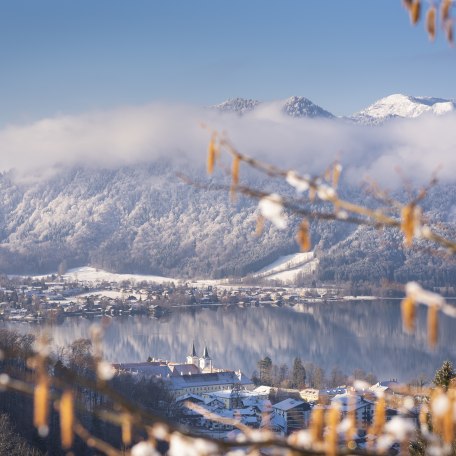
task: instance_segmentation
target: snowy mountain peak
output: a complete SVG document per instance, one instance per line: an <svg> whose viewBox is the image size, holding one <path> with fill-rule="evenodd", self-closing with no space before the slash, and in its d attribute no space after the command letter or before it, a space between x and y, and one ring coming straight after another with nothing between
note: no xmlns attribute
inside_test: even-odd
<svg viewBox="0 0 456 456"><path fill-rule="evenodd" d="M415 97L402 94L392 94L377 101L363 110L352 115L349 119L357 123L372 125L380 124L390 119L397 118L416 118L425 113L440 115L456 111L456 101L439 98L419 96ZM221 112L235 113L242 115L258 109L279 112L294 118L335 118L335 116L305 97L299 96L292 96L284 100L265 102L252 99L238 98L232 98L211 107Z"/></svg>
<svg viewBox="0 0 456 456"><path fill-rule="evenodd" d="M377 101L365 109L353 115L352 119L359 122L369 124L374 124L381 123L387 119L400 117L405 118L415 118L425 113L432 113L437 115L441 115L456 110L456 104L454 101L430 97L415 97L402 94L393 94Z"/></svg>
<svg viewBox="0 0 456 456"><path fill-rule="evenodd" d="M292 96L286 100L283 106L282 111L289 116L298 118L303 117L308 117L313 118L317 117L334 118L333 114L325 110L308 99L304 97Z"/></svg>
<svg viewBox="0 0 456 456"><path fill-rule="evenodd" d="M242 115L255 109L261 102L257 100L252 99L236 98L231 98L219 104L212 106L211 107L220 111L221 112L229 112L236 113Z"/></svg>
<svg viewBox="0 0 456 456"><path fill-rule="evenodd" d="M252 111L261 106L263 107L276 109L288 116L298 118L306 117L311 118L319 117L330 118L334 117L331 113L325 110L305 97L293 96L287 99L268 102L262 102L253 99L235 98L229 99L219 104L210 107L221 112L235 113L242 115Z"/></svg>

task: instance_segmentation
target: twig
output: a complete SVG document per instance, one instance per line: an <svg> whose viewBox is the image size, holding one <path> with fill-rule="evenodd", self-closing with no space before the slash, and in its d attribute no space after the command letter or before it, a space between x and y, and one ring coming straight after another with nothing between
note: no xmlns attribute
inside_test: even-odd
<svg viewBox="0 0 456 456"><path fill-rule="evenodd" d="M79 421L75 421L73 428L75 433L90 447L95 448L109 456L124 456L124 453L118 450L110 445L104 441L92 435Z"/></svg>

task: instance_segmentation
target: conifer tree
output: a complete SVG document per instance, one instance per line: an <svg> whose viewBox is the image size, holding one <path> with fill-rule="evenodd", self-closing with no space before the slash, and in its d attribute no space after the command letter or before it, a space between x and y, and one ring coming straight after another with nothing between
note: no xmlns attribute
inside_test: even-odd
<svg viewBox="0 0 456 456"><path fill-rule="evenodd" d="M292 388L294 388L299 389L304 387L305 386L306 378L306 371L304 367L300 358L295 358L293 363L292 376L292 385L291 383Z"/></svg>
<svg viewBox="0 0 456 456"><path fill-rule="evenodd" d="M451 362L447 360L443 362L441 367L436 371L434 379L434 384L438 387L442 387L445 391L449 389L448 388L452 379L456 377L456 373Z"/></svg>
<svg viewBox="0 0 456 456"><path fill-rule="evenodd" d="M264 359L260 360L257 364L259 371L259 379L261 384L270 386L272 381L272 361L270 357L266 356Z"/></svg>

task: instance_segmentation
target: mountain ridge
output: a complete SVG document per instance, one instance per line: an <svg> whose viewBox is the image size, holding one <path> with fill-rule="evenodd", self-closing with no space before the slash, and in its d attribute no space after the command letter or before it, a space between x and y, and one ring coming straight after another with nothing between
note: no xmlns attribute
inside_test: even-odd
<svg viewBox="0 0 456 456"><path fill-rule="evenodd" d="M350 118L356 122L364 124L372 124L381 123L387 120L395 118L416 118L424 114L429 114L442 115L456 110L456 103L452 100L430 97L419 97L400 94L393 94L378 100L364 109L358 112L353 114Z"/></svg>
<svg viewBox="0 0 456 456"><path fill-rule="evenodd" d="M455 100L424 96L414 96L397 93L389 95L377 100L363 109L350 115L336 116L307 98L302 96L292 96L286 99L270 101L261 101L253 99L239 98L231 98L210 107L224 113L228 112L243 115L256 111L265 107L275 107L277 111L291 117L300 118L325 118L347 120L357 123L371 125L379 124L395 118L416 118L424 114L429 113L440 115L456 111L456 104Z"/></svg>
<svg viewBox="0 0 456 456"><path fill-rule="evenodd" d="M290 117L299 118L305 117L312 118L322 117L325 118L335 118L333 114L312 102L311 100L302 96L292 96L286 99L270 101L261 101L252 99L240 98L230 98L218 104L209 107L215 109L223 113L235 113L240 115L244 115L258 109L272 108Z"/></svg>

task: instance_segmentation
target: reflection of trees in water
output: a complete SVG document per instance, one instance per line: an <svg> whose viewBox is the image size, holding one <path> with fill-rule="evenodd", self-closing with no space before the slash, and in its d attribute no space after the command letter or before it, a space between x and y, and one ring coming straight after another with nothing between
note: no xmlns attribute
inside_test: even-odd
<svg viewBox="0 0 456 456"><path fill-rule="evenodd" d="M150 356L179 361L184 361L193 340L200 355L206 342L216 366L242 370L249 374L256 368L257 361L267 355L277 364L286 363L290 365L295 357L299 356L306 362L312 362L328 370L337 365L346 373L351 373L356 367L371 371L381 378L397 378L407 380L423 372L430 374L441 365L443 358L456 358L456 349L451 342L456 323L445 317L441 322L441 342L435 353L427 348L425 312L419 314L418 330L413 337L402 332L399 302L341 302L301 304L291 308L276 308L272 307L256 308L221 307L214 310L190 310L174 311L167 321L138 316L120 320L114 318L105 335L104 350L106 358L112 361L144 361ZM54 345L67 345L77 338L88 337L91 322L83 319L67 319L63 325L52 326ZM33 328L22 324L19 330L26 331Z"/></svg>

